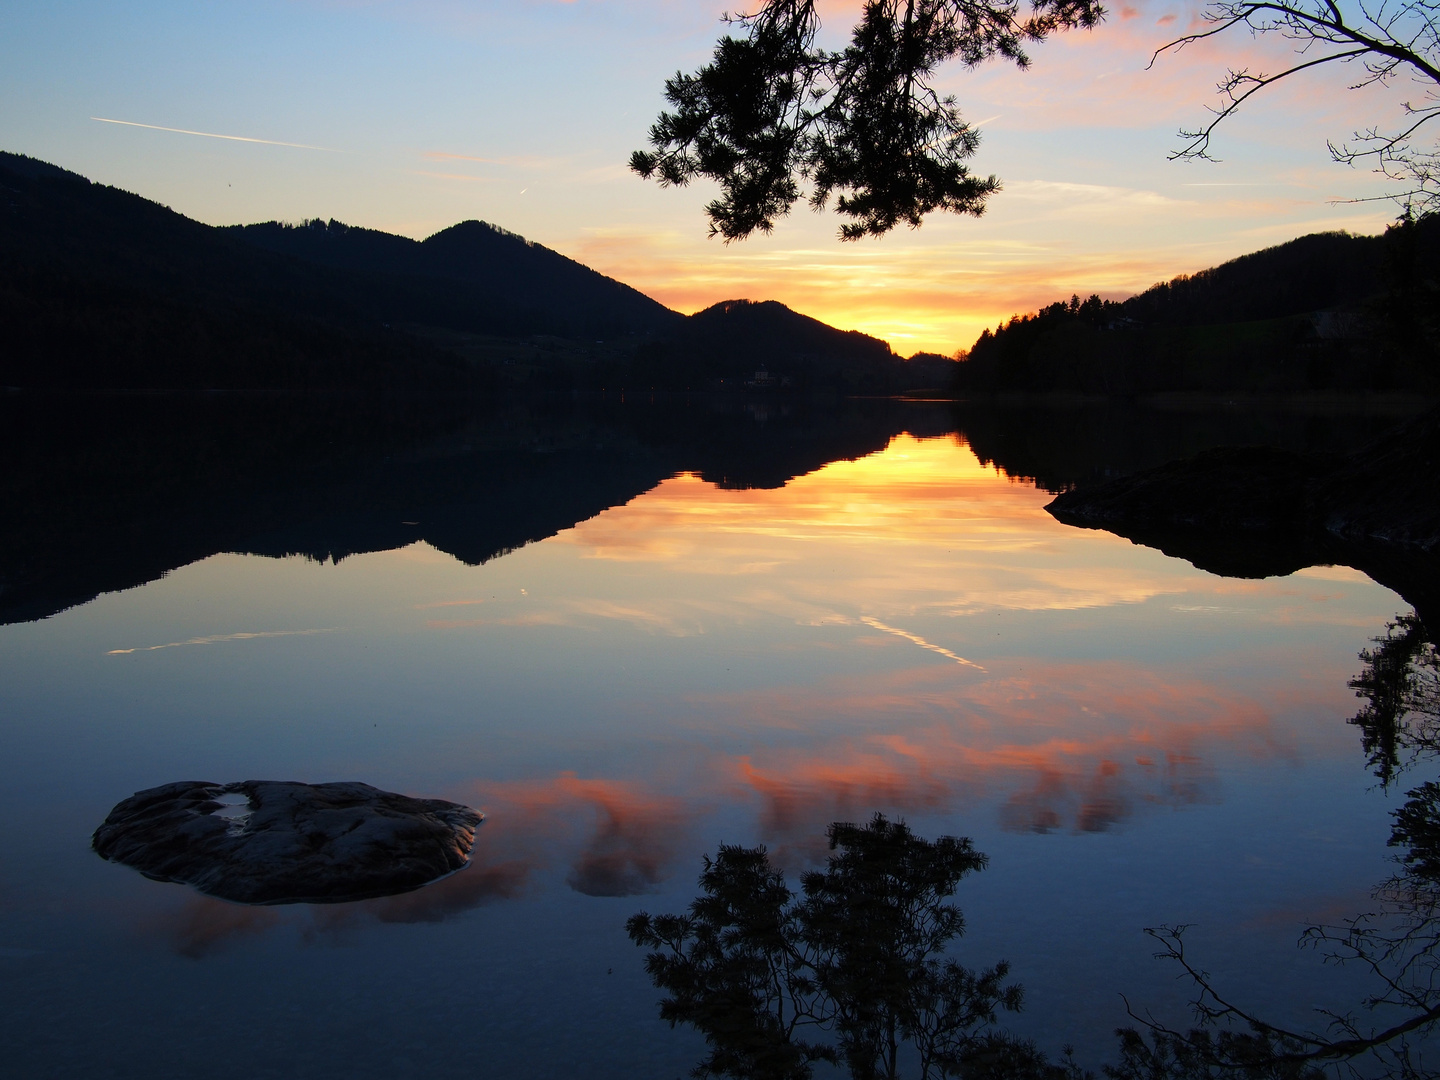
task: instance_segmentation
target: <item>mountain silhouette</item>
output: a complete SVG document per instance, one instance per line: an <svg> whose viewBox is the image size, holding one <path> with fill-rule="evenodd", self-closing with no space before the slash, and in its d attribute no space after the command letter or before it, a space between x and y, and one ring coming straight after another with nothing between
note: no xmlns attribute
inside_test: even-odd
<svg viewBox="0 0 1440 1080"><path fill-rule="evenodd" d="M887 342L856 331L844 331L794 311L777 301L725 300L692 315L657 340L642 344L624 368L611 376L612 385L671 390L785 388L845 395L887 395L923 387L944 386L950 374L925 361L913 363L893 353ZM942 359L942 368L956 366Z"/></svg>
<svg viewBox="0 0 1440 1080"><path fill-rule="evenodd" d="M375 289L370 281L258 249L146 199L17 155L0 154L0 385L28 387L146 389L169 388L338 388L451 387L475 382L461 361L419 340L390 333L373 316Z"/></svg>
<svg viewBox="0 0 1440 1080"><path fill-rule="evenodd" d="M430 289L453 290L470 297L474 289L457 289L458 283L479 288L478 294L530 315L537 330L582 337L646 333L672 328L684 317L635 289L503 228L476 220L459 223L421 241L317 218L297 226L275 222L225 228L225 232L254 246L324 266L376 275L396 275L425 280ZM413 291L396 289L397 303L387 312L393 321L422 321L427 312L406 310L406 302L413 302ZM441 325L457 325L452 317Z"/></svg>
<svg viewBox="0 0 1440 1080"><path fill-rule="evenodd" d="M1338 231L1305 235L1291 241L1242 256L1190 275L1182 275L1155 285L1122 303L1125 315L1149 323L1184 325L1273 319L1345 306L1384 289L1385 247L1384 236L1360 236Z"/></svg>
<svg viewBox="0 0 1440 1080"><path fill-rule="evenodd" d="M144 198L18 154L0 155L0 386L61 389L552 390L741 388L763 368L775 373L773 385L843 394L887 393L936 383L934 367L908 366L880 339L836 329L775 302L725 301L687 318L626 285L495 225L467 220L420 241L332 221L211 227Z"/></svg>

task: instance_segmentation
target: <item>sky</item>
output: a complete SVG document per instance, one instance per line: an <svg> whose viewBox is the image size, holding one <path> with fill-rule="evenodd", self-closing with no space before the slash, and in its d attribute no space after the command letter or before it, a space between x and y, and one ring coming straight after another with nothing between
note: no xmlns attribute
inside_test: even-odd
<svg viewBox="0 0 1440 1080"><path fill-rule="evenodd" d="M1060 36L1033 49L1031 67L946 67L938 80L984 134L972 168L1004 182L981 219L941 214L877 240L839 242L837 217L799 206L769 235L727 245L708 236L702 207L715 193L707 184L665 190L625 167L662 105L664 79L705 62L721 29L722 0L269 0L263 2L18 0L0 7L0 149L27 154L137 193L211 225L320 217L421 238L468 218L489 221L557 250L687 313L726 299L774 299L840 327L882 336L900 353L966 349L983 328L1073 293L1121 299L1154 283L1314 231L1380 232L1397 212L1382 194L1377 177L1330 161L1325 142L1394 118L1407 88L1348 90L1357 72L1318 70L1276 87L1221 129L1218 163L1170 162L1178 128L1202 122L1227 65L1275 71L1289 55L1284 44L1239 37L1164 56L1147 70L1153 50L1196 21L1200 6L1173 2L1116 3L1099 29ZM857 0L830 0L823 4L825 35L838 44L854 22Z"/></svg>

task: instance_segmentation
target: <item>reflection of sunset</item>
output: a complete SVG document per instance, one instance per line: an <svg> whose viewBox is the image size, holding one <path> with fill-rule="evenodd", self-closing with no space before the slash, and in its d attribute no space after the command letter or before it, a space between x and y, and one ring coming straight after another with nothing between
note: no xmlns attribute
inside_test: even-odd
<svg viewBox="0 0 1440 1080"><path fill-rule="evenodd" d="M1070 609L1140 601L1190 586L1200 574L1152 573L1135 561L1131 544L1107 534L1068 529L1042 512L1049 495L983 467L966 447L949 438L920 440L903 434L882 452L854 461L837 461L774 490L722 491L692 475L677 476L626 505L601 514L556 537L589 558L625 564L649 576L648 597L629 595L624 603L567 597L553 614L557 620L580 626L610 618L666 633L685 633L716 619L742 620L760 613L809 625L884 622L882 633L926 637L900 620L915 613L962 615L981 608ZM687 583L680 589L654 587L669 574ZM1054 557L1060 548L1078 553L1059 561ZM949 650L939 641L916 645Z"/></svg>
<svg viewBox="0 0 1440 1080"><path fill-rule="evenodd" d="M1289 770L1301 759L1300 720L1345 708L1345 667L1323 673L1287 649L1237 648L1219 627L1241 625L1273 635L1305 622L1343 626L1362 617L1330 602L1362 583L1355 575L1320 571L1283 580L1223 580L1103 532L1065 528L1042 511L1049 495L986 467L957 439L899 436L882 452L825 466L775 489L726 490L686 473L514 557L515 584L546 583L452 618L426 619L427 629L512 636L561 657L593 640L664 651L676 685L641 694L646 714L684 740L685 751L639 748L646 772L615 774L575 765L550 777L474 783L466 794L489 812L490 842L509 859L541 859L578 891L605 896L647 891L665 880L702 819L721 808L746 808L757 838L804 859L828 822L883 811L901 815L972 814L1018 832L1096 833L1166 810L1222 801L1227 771L1240 761ZM1133 644L1090 656L1096 636L1119 634ZM723 664L724 677L694 676L712 664Z"/></svg>

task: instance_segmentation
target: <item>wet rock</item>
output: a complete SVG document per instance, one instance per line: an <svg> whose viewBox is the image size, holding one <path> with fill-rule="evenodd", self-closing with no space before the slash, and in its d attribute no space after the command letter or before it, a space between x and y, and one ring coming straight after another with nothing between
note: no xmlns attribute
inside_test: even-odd
<svg viewBox="0 0 1440 1080"><path fill-rule="evenodd" d="M142 791L119 803L93 835L92 848L102 857L128 866L155 880L188 884L211 896L247 904L336 903L393 895L413 890L466 866L482 813L449 801L411 798L356 782L315 784L253 780L225 785L187 780Z"/></svg>

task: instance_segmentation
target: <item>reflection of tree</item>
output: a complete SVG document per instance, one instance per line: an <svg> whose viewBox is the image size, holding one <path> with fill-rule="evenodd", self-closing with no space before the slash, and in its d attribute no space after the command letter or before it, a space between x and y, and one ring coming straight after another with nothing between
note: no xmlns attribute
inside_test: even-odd
<svg viewBox="0 0 1440 1080"><path fill-rule="evenodd" d="M1118 1080L1145 1077L1255 1074L1296 1077L1325 1064L1359 1073L1405 1078L1433 1075L1422 1067L1417 1041L1440 1029L1440 783L1427 782L1407 792L1406 802L1394 812L1389 846L1397 848L1398 872L1371 892L1375 908L1338 924L1309 927L1301 939L1331 962L1369 972L1374 989L1361 1003L1360 1014L1323 1012L1325 1031L1287 1028L1269 1022L1223 995L1210 975L1194 965L1185 952L1182 927L1162 927L1148 931L1161 945L1159 956L1179 964L1200 992L1193 1004L1203 1027L1180 1033L1148 1017L1137 1017L1152 1035L1149 1046L1133 1031L1121 1040L1126 1059L1138 1067L1114 1073ZM1440 752L1440 660L1426 628L1416 614L1398 616L1374 647L1359 654L1366 667L1349 685L1369 703L1350 722L1362 728L1364 751L1375 774L1387 788L1401 771Z"/></svg>
<svg viewBox="0 0 1440 1080"><path fill-rule="evenodd" d="M1318 1066L1342 1066L1354 1075L1379 1075L1407 1080L1435 1075L1422 1067L1418 1041L1440 1028L1440 833L1440 786L1430 782L1410 792L1408 802L1396 812L1390 844L1407 849L1398 859L1402 870L1373 891L1376 908L1333 926L1311 926L1301 941L1323 952L1328 962L1361 968L1372 975L1375 988L1362 1002L1361 1014L1323 1011L1326 1031L1276 1026L1222 994L1211 976L1186 957L1181 926L1147 930L1162 946L1159 956L1178 963L1200 992L1193 1005L1203 1026L1183 1033L1132 1012L1151 1033L1153 1046L1148 1048L1135 1031L1122 1034L1122 1047L1129 1059L1150 1064L1168 1056L1171 1069L1144 1068L1114 1073L1116 1080L1161 1076L1183 1077L1216 1075L1319 1076ZM1173 1066L1187 1061L1209 1072Z"/></svg>
<svg viewBox="0 0 1440 1080"><path fill-rule="evenodd" d="M1368 702L1350 722L1361 728L1364 751L1375 774L1387 789L1398 772L1422 759L1433 757L1440 748L1440 655L1417 614L1400 615L1388 626L1386 636L1375 639L1375 648L1360 652L1366 667L1349 685Z"/></svg>
<svg viewBox="0 0 1440 1080"><path fill-rule="evenodd" d="M635 915L626 926L633 941L651 950L646 967L655 983L669 995L661 1004L662 1019L692 1025L704 1034L711 1050L694 1074L764 1080L809 1077L813 1061L843 1064L855 1078L897 1077L905 1062L914 1062L918 1076L1066 1076L1069 1068L1051 1065L1032 1047L993 1029L997 1011L1020 1008L1021 987L1005 983L1007 964L973 972L943 954L964 929L961 912L948 901L961 877L986 865L967 839L941 837L931 843L877 814L865 827L835 822L828 830L832 854L825 869L802 875L800 896L792 892L764 849L724 846L704 863L700 894L685 915Z"/></svg>

